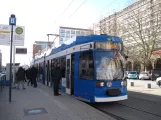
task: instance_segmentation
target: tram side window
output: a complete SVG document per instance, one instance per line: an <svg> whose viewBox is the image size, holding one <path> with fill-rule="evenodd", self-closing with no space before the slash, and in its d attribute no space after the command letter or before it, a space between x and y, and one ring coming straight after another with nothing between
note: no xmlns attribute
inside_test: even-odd
<svg viewBox="0 0 161 120"><path fill-rule="evenodd" d="M65 58L61 58L60 62L61 60L61 67L62 73L62 77L65 78L65 74L66 64L66 58L64 57Z"/></svg>
<svg viewBox="0 0 161 120"><path fill-rule="evenodd" d="M80 55L79 59L80 57L79 61L80 59L79 64L79 73L80 79L84 79L91 80L94 78L94 67L93 52L92 51L88 51L86 52L81 52Z"/></svg>

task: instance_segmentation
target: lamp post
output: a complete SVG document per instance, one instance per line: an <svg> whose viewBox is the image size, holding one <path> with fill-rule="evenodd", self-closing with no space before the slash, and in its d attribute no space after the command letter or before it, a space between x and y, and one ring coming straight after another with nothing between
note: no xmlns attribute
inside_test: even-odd
<svg viewBox="0 0 161 120"><path fill-rule="evenodd" d="M47 44L48 48L50 46L49 43L49 36L56 36L56 37L60 35L56 34L47 34L48 38L48 46Z"/></svg>
<svg viewBox="0 0 161 120"><path fill-rule="evenodd" d="M10 75L9 88L9 102L11 102L11 92L12 78L12 49L13 35L13 26L16 25L16 16L14 14L11 14L10 18L9 16L9 25L11 25L11 36L10 49Z"/></svg>

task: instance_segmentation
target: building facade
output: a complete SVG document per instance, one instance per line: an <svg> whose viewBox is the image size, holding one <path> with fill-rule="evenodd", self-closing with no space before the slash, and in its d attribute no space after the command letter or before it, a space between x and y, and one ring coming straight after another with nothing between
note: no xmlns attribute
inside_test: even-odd
<svg viewBox="0 0 161 120"><path fill-rule="evenodd" d="M60 27L59 30L59 44L61 44L71 38L75 36L83 36L93 34L93 30L89 29L76 28L68 27Z"/></svg>
<svg viewBox="0 0 161 120"><path fill-rule="evenodd" d="M40 41L35 41L33 45L33 58L35 58L35 55L40 52L46 48L48 48L46 47L50 44L51 46L52 42Z"/></svg>
<svg viewBox="0 0 161 120"><path fill-rule="evenodd" d="M138 59L142 56L139 57L139 51L142 51L142 47L141 49L140 44L142 42L148 43L148 44L153 42L152 39L149 39L150 36L156 35L156 41L155 47L156 49L160 47L161 39L161 0L137 0L136 2L124 9L111 15L106 17L94 25L94 33L106 34L119 36L123 39L125 47L130 48L126 54L129 52L129 59L126 66L127 70L135 70L140 71L144 67L141 62L142 62L142 59ZM157 67L157 65L158 57L152 55L151 59L148 63L150 64L148 66L149 70L150 70ZM135 60L133 56L137 56ZM149 49L151 46L153 45L149 45Z"/></svg>

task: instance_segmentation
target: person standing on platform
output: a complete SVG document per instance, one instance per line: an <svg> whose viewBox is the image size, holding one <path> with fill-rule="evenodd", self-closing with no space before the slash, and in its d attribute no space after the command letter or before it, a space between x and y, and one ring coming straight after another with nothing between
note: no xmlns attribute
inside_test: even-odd
<svg viewBox="0 0 161 120"><path fill-rule="evenodd" d="M55 62L53 61L52 60L51 73L51 81L52 81L51 86L53 89L53 93L54 91L54 75L56 74L54 74L56 66Z"/></svg>
<svg viewBox="0 0 161 120"><path fill-rule="evenodd" d="M26 71L26 76L28 80L27 86L28 84L28 87L30 82L32 87L33 84L32 81L31 68L28 68Z"/></svg>
<svg viewBox="0 0 161 120"><path fill-rule="evenodd" d="M18 81L17 89L19 89L20 82L22 84L22 88L25 89L24 85L25 75L25 70L21 67L19 67L17 73L16 72L17 83Z"/></svg>
<svg viewBox="0 0 161 120"><path fill-rule="evenodd" d="M60 63L57 63L54 73L54 95L56 96L60 95L59 92L59 84L62 76L62 72L60 68Z"/></svg>
<svg viewBox="0 0 161 120"><path fill-rule="evenodd" d="M34 86L35 89L37 87L37 83L36 79L38 71L36 67L34 65L31 69L31 72L30 70L32 79L31 81L33 82Z"/></svg>

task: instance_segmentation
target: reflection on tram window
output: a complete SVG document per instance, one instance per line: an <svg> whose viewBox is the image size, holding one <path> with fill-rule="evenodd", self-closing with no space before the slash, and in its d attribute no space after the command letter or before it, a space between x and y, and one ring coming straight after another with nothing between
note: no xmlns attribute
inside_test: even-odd
<svg viewBox="0 0 161 120"><path fill-rule="evenodd" d="M96 79L99 80L118 80L123 78L123 70L122 61L120 59L112 58L108 56L111 53L107 52L96 52L95 55L96 59L95 57L96 71Z"/></svg>

